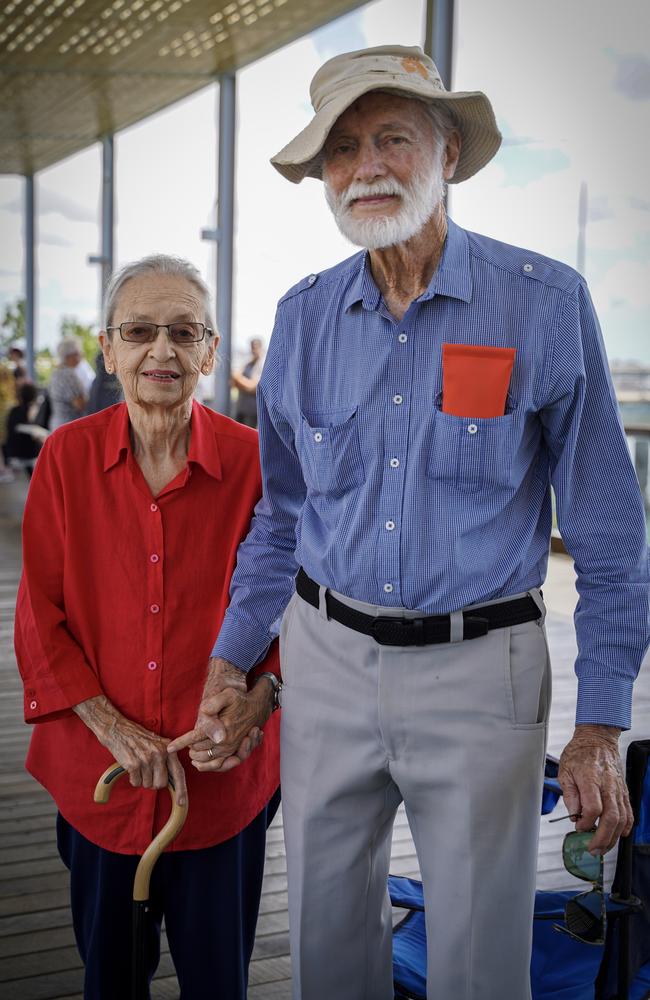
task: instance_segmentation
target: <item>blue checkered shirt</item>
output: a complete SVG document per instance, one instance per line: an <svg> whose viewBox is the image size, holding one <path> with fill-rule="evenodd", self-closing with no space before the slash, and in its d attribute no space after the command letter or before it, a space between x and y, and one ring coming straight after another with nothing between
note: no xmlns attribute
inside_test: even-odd
<svg viewBox="0 0 650 1000"><path fill-rule="evenodd" d="M213 652L246 669L258 660L275 634L299 565L318 583L364 602L440 614L541 586L546 574L552 518L551 485L555 491L559 529L576 566L579 599L576 610L578 697L577 722L630 727L632 687L649 641L648 553L643 505L620 419L600 330L586 286L579 274L561 263L466 231L450 222L442 260L428 287L398 323L390 314L372 277L365 251L296 285L281 300L257 399L264 489L248 538L240 547L229 609ZM517 348L505 415L490 419L454 416L441 411L443 343Z"/></svg>

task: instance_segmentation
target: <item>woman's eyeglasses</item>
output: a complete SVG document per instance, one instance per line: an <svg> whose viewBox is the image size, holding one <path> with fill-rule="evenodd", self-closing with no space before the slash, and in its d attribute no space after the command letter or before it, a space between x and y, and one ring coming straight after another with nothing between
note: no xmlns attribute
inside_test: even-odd
<svg viewBox="0 0 650 1000"><path fill-rule="evenodd" d="M174 344L181 345L192 344L202 341L206 334L211 334L212 330L200 322L182 322L167 324L157 324L146 322L125 322L116 327L107 327L107 333L118 329L121 339L126 342L141 344L151 343L157 339L159 329L165 329L170 339Z"/></svg>

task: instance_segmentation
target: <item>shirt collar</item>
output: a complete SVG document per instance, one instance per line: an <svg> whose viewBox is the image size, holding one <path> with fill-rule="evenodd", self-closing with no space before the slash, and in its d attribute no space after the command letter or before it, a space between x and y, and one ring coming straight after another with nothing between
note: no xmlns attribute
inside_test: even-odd
<svg viewBox="0 0 650 1000"><path fill-rule="evenodd" d="M441 260L425 292L420 297L419 301L424 301L432 298L436 295L444 295L470 302L472 292L472 283L469 254L469 245L466 231L447 218L448 229ZM346 312L356 303L361 302L364 309L373 311L378 308L381 296L371 274L369 252L367 251L360 256L360 265L344 298L343 305Z"/></svg>
<svg viewBox="0 0 650 1000"><path fill-rule="evenodd" d="M200 465L207 474L218 480L222 480L222 468L216 432L208 415L202 406L193 400L190 443L188 462ZM125 403L116 405L108 425L104 453L104 468L105 472L117 464L131 449L129 430L128 410Z"/></svg>

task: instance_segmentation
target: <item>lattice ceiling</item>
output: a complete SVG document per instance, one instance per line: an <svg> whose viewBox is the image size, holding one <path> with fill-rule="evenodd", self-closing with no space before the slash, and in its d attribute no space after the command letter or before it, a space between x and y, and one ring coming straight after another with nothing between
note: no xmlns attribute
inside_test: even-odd
<svg viewBox="0 0 650 1000"><path fill-rule="evenodd" d="M139 0L8 0L0 5L0 173L33 173L93 143L101 136L129 126L209 83L220 72L237 69L360 4L360 0Z"/></svg>

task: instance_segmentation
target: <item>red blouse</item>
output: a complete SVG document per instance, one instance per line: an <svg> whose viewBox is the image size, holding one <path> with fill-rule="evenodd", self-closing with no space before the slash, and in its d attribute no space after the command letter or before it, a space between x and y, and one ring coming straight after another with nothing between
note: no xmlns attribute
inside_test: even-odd
<svg viewBox="0 0 650 1000"><path fill-rule="evenodd" d="M61 427L44 445L29 489L23 525L23 567L16 612L15 649L25 688L25 720L35 725L26 764L28 771L49 790L63 816L91 842L118 853L142 853L169 815L169 792L132 788L124 776L115 785L108 805L93 803L94 785L112 757L70 707L102 693L127 717L167 737L175 737L193 728L206 674L207 661L229 600L228 592L239 543L246 535L261 488L256 432L194 402L188 466L154 499L130 448L128 411L124 403ZM181 754L187 776L189 807L187 823L171 849L202 849L233 837L257 815L279 785L279 712L267 722L263 744L241 766L223 774L198 773ZM276 644L256 671L279 669Z"/></svg>

